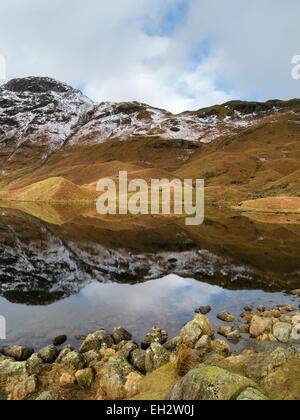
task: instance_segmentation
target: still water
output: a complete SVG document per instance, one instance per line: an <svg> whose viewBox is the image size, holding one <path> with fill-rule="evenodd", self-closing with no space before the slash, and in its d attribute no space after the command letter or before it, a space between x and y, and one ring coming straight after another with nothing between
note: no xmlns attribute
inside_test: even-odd
<svg viewBox="0 0 300 420"><path fill-rule="evenodd" d="M300 245L300 230L298 221L284 220L253 220L253 217L215 211L211 211L202 227L187 230L180 222L143 219L125 220L104 220L97 217L90 208L72 211L60 208L0 209L0 314L7 319L7 340L0 343L28 345L39 348L50 343L55 335L66 334L69 338L68 344L79 346L73 336L79 334L85 335L101 328L111 330L116 326L123 326L131 332L138 343L153 325L166 329L170 337L177 336L182 326L194 317L194 310L200 306L210 305L213 309L208 316L215 329L223 323L215 317L222 310L228 310L238 318L245 305L264 305L269 308L279 304L293 304L296 308L300 302L294 302L284 291L299 287L300 269L299 253Z"/></svg>

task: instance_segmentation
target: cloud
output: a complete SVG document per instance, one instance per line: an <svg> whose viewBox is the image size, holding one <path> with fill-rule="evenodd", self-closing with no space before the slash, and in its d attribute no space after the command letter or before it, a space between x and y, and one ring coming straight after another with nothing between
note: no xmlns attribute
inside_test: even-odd
<svg viewBox="0 0 300 420"><path fill-rule="evenodd" d="M220 1L188 0L112 0L108 2L96 0L48 0L43 2L36 0L0 0L1 13L0 38L0 54L6 57L8 78L32 75L53 77L79 87L94 100L101 101L110 100L115 101L136 100L176 112L203 107L233 99L252 99L263 100L276 97L285 98L300 96L300 83L291 78L291 58L300 53L300 26L297 19L300 14L300 4L298 0L291 0L287 3L277 0L254 1L245 4L237 0Z"/></svg>

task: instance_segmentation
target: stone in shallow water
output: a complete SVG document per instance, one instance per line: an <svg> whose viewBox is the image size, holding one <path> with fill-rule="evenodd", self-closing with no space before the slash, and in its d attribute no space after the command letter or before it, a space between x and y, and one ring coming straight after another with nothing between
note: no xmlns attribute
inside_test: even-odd
<svg viewBox="0 0 300 420"><path fill-rule="evenodd" d="M54 346L60 346L66 342L67 340L67 336L65 335L61 335L59 336L58 336L54 338L53 338L52 342Z"/></svg>
<svg viewBox="0 0 300 420"><path fill-rule="evenodd" d="M130 341L132 337L132 335L122 327L118 327L113 330L112 336L116 345L123 341Z"/></svg>
<svg viewBox="0 0 300 420"><path fill-rule="evenodd" d="M222 311L224 312L220 312L217 316L217 318L225 322L229 322L227 323L233 322L235 321L235 317L228 312L226 311Z"/></svg>

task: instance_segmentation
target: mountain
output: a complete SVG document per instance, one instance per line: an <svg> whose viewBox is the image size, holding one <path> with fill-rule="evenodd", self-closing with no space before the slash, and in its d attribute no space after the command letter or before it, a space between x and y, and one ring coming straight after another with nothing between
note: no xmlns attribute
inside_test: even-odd
<svg viewBox="0 0 300 420"><path fill-rule="evenodd" d="M196 111L189 111L176 115L138 102L118 103L94 103L78 90L49 78L28 77L23 79L15 79L0 87L0 197L36 201L35 194L25 194L25 192L39 190L38 198L42 201L52 200L41 187L48 187L47 180L59 179L77 186L86 199L88 193L94 193L96 181L104 177L117 177L119 170L126 169L131 177L156 177L205 178L208 201L238 204L240 201L279 196L299 196L300 186L300 100L283 101L273 100L265 103L234 101ZM72 201L72 195L65 200Z"/></svg>

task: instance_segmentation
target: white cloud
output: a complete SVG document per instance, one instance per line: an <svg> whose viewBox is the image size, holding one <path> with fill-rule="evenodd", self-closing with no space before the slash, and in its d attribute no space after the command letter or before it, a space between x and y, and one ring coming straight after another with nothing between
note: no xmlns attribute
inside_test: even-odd
<svg viewBox="0 0 300 420"><path fill-rule="evenodd" d="M0 0L1 19L0 32L0 54L7 57L7 78L35 75L50 76L83 88L84 92L96 100L137 100L178 112L188 109L195 109L233 99L268 99L272 97L285 98L300 96L300 83L291 78L291 58L300 53L300 26L297 19L300 14L300 4L298 0L291 0L287 3L277 0L253 1L245 5L237 0L230 0L226 2L197 0L112 0L108 2L93 0L82 1L78 0Z"/></svg>

